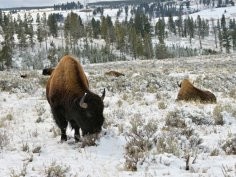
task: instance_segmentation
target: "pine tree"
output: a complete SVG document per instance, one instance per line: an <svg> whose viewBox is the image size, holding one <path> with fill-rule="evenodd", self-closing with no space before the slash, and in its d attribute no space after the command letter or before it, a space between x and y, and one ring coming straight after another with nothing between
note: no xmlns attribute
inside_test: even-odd
<svg viewBox="0 0 236 177"><path fill-rule="evenodd" d="M222 53L222 45L223 43L222 39L222 35L220 23L219 18L217 21L218 37L219 41L220 50Z"/></svg>
<svg viewBox="0 0 236 177"><path fill-rule="evenodd" d="M135 59L138 57L137 51L138 41L138 35L134 27L131 26L129 30L128 39L129 37L130 48L130 52Z"/></svg>
<svg viewBox="0 0 236 177"><path fill-rule="evenodd" d="M78 43L79 38L81 38L83 36L84 32L84 27L81 19L79 15L78 17L78 14L71 12L72 13L68 14L65 20L64 28L66 41L72 46L70 47L74 50L72 51L75 52L76 47ZM73 45L73 48L72 47Z"/></svg>
<svg viewBox="0 0 236 177"><path fill-rule="evenodd" d="M56 66L58 62L57 58L58 59L56 48L56 47L53 41L50 43L50 47L48 51L48 56L47 57L50 61L51 62L51 66Z"/></svg>
<svg viewBox="0 0 236 177"><path fill-rule="evenodd" d="M165 24L164 20L163 20L159 18L158 22L156 24L155 29L155 33L158 37L159 42L160 44L164 44L165 34Z"/></svg>
<svg viewBox="0 0 236 177"><path fill-rule="evenodd" d="M183 26L183 19L181 13L178 17L178 18L175 23L176 23L176 24L178 31L179 36L182 36Z"/></svg>
<svg viewBox="0 0 236 177"><path fill-rule="evenodd" d="M57 37L58 35L58 26L56 16L56 14L52 13L54 14L50 14L48 17L47 24L49 28L49 35L50 33L53 37Z"/></svg>
<svg viewBox="0 0 236 177"><path fill-rule="evenodd" d="M190 41L190 45L192 40L190 39L194 38L194 35L195 31L193 18L189 18L188 16L187 23L187 32L189 36Z"/></svg>
<svg viewBox="0 0 236 177"><path fill-rule="evenodd" d="M41 21L43 28L42 33L42 37L45 42L45 46L47 52L48 49L47 45L48 35L47 20L47 17L45 11L42 16Z"/></svg>
<svg viewBox="0 0 236 177"><path fill-rule="evenodd" d="M37 32L36 33L38 42L39 42L41 48L41 44L43 40L43 23L42 25L41 19L39 14L38 12L36 21L37 23Z"/></svg>
<svg viewBox="0 0 236 177"><path fill-rule="evenodd" d="M231 41L230 37L229 30L226 25L226 22L225 17L223 14L221 20L222 36L222 46L225 47L227 53L231 52L230 51L231 46L230 41Z"/></svg>
<svg viewBox="0 0 236 177"><path fill-rule="evenodd" d="M142 38L143 36L144 38L145 34L150 34L151 30L151 25L148 20L148 18L143 12L137 11L139 12L136 12L134 19L134 26L137 33L141 34Z"/></svg>
<svg viewBox="0 0 236 177"><path fill-rule="evenodd" d="M197 30L199 41L200 49L202 49L201 35L202 33L202 21L199 15L197 17L197 22L196 27L197 25Z"/></svg>
<svg viewBox="0 0 236 177"><path fill-rule="evenodd" d="M233 47L232 45L234 51L235 49L236 51L236 28L234 28L231 33L232 43Z"/></svg>
<svg viewBox="0 0 236 177"><path fill-rule="evenodd" d="M232 44L233 50L236 50L236 24L235 19L231 20L230 19L229 30L230 28L230 33L232 41Z"/></svg>
<svg viewBox="0 0 236 177"><path fill-rule="evenodd" d="M106 39L107 37L108 27L106 19L106 17L102 16L101 19L101 35L102 39Z"/></svg>
<svg viewBox="0 0 236 177"><path fill-rule="evenodd" d="M168 18L168 27L169 31L175 34L176 36L176 29L175 24L173 18L174 17L170 14Z"/></svg>
<svg viewBox="0 0 236 177"><path fill-rule="evenodd" d="M230 53L231 45L230 40L231 42L231 36L230 36L228 28L223 28L222 37L223 43L223 47L225 47L227 53Z"/></svg>
<svg viewBox="0 0 236 177"><path fill-rule="evenodd" d="M214 19L211 19L211 25L213 29L214 36L215 40L215 44L216 48L218 48L217 41L217 26L215 26L214 21Z"/></svg>
<svg viewBox="0 0 236 177"><path fill-rule="evenodd" d="M0 51L0 64L1 62L0 70L4 70L4 66L7 66L5 67L10 68L12 65L12 57L13 53L12 38L9 34L6 34L4 38L4 42L2 44L2 49Z"/></svg>
<svg viewBox="0 0 236 177"><path fill-rule="evenodd" d="M125 30L121 23L120 24L118 20L116 20L115 24L115 28L116 44L116 49L120 50L120 52L124 51L125 43Z"/></svg>
<svg viewBox="0 0 236 177"><path fill-rule="evenodd" d="M153 58L153 49L152 42L150 34L146 34L144 37L143 41L144 45L143 43L144 51L144 56L147 58L145 59L149 59Z"/></svg>
<svg viewBox="0 0 236 177"><path fill-rule="evenodd" d="M96 21L93 17L91 21L92 30L93 38L97 39L99 34L100 34L100 21L98 20Z"/></svg>

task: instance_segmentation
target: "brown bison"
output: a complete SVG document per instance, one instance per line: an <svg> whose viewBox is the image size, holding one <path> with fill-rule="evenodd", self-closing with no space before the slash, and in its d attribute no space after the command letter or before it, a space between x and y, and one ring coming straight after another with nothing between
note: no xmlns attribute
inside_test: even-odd
<svg viewBox="0 0 236 177"><path fill-rule="evenodd" d="M55 68L45 68L44 70L43 68L42 75L51 75Z"/></svg>
<svg viewBox="0 0 236 177"><path fill-rule="evenodd" d="M89 90L89 84L87 78L79 61L75 59L70 56L64 56L55 68L50 77L47 83L46 89L46 93L47 99L51 107L52 114L55 121L61 131L61 141L67 141L66 129L69 121L71 127L75 130L74 135L76 143L80 138L80 134L79 130L82 129L82 135L91 134L100 132L104 121L103 111L104 107L103 100L105 96L105 88L101 97L94 93Z"/></svg>
<svg viewBox="0 0 236 177"><path fill-rule="evenodd" d="M209 91L199 89L199 88L194 87L192 83L187 79L184 79L179 86L180 88L177 98L177 100L193 101L197 101L197 100L203 103L216 103L216 98L214 94Z"/></svg>
<svg viewBox="0 0 236 177"><path fill-rule="evenodd" d="M106 72L105 75L114 76L115 77L124 76L124 74L116 71L108 71L110 72Z"/></svg>

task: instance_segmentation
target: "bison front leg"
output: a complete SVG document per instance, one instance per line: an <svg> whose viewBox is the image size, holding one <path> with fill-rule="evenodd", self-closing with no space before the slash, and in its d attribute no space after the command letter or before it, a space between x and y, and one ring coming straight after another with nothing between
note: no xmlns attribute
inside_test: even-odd
<svg viewBox="0 0 236 177"><path fill-rule="evenodd" d="M79 133L80 128L76 123L75 121L71 120L70 122L71 126L74 130L74 136L75 142L78 142L80 139L80 131Z"/></svg>

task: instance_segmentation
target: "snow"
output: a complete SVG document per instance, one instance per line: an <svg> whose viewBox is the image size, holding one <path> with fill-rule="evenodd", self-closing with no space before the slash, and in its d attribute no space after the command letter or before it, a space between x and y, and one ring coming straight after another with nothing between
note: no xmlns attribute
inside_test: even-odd
<svg viewBox="0 0 236 177"><path fill-rule="evenodd" d="M217 56L205 56L189 58L180 58L161 60L140 60L124 62L97 64L84 64L84 69L88 76L91 88L96 93L101 94L101 89L106 88L104 115L106 119L100 138L96 142L96 146L89 146L81 147L81 143L74 144L73 131L69 127L67 131L70 138L67 142L60 143L60 135L51 115L50 108L45 96L45 83L49 77L42 76L40 71L6 71L0 72L0 137L1 141L0 152L0 176L11 176L25 172L26 177L39 177L48 175L48 170L55 164L64 169L68 167L61 175L70 176L91 176L95 177L112 176L135 176L139 177L148 176L169 176L173 177L208 176L224 177L226 173L229 176L234 176L236 172L236 155L226 153L222 147L225 141L236 135L236 93L232 94L236 84L235 55L221 55ZM128 143L127 135L131 133L131 123L139 119L143 121L139 129L144 132L142 128L149 121L157 124L157 130L149 141L153 143L152 138L163 138L166 142L172 137L177 149L173 148L173 153L160 152L160 145L154 144L152 148L145 152L145 158L141 158L138 164L136 172L128 171L125 167L126 144ZM177 82L186 77L194 81L195 86L212 91L217 96L217 104L201 104L197 102L175 102L178 91ZM166 123L167 115L176 110L180 113L176 118L186 121L187 129L192 129L193 133L189 137L183 134L181 127L169 127ZM218 106L222 106L224 125L215 125L213 111ZM105 76L104 73L112 69L125 73L125 76L117 78ZM186 170L186 154L190 154L189 171ZM200 143L193 146L189 144L192 139L199 139ZM24 79L20 77L20 73L26 73L28 77ZM161 102L165 104L165 108L158 107ZM218 151L215 155L211 155L214 149ZM7 140L4 145L3 140Z"/></svg>
<svg viewBox="0 0 236 177"><path fill-rule="evenodd" d="M236 173L236 153L227 154L223 147L226 142L236 135L236 57L234 53L229 55L203 56L188 58L177 58L161 60L142 60L96 64L84 64L84 69L89 79L91 90L101 95L101 91L106 88L104 115L106 119L100 138L96 142L97 146L88 146L82 147L81 143L75 144L73 137L73 130L68 128L69 141L60 143L60 135L51 115L50 108L45 96L45 83L49 77L42 76L40 71L26 71L22 70L2 71L0 73L0 176L14 176L24 172L26 177L37 177L48 176L47 171L54 163L62 168L70 168L65 172L65 176L99 177L110 176L118 177L133 176L141 177L146 176L196 177L201 176L233 177ZM125 169L126 157L126 146L128 142L127 135L131 133L132 122L141 119L140 131L144 131L143 126L150 121L157 124L157 130L149 141L154 144L152 149L146 151L144 157L138 162L136 173ZM178 91L177 82L188 77L197 87L211 91L217 96L217 104L202 104L195 102L175 102ZM205 9L190 16L196 19L198 15L208 19L219 19L224 14L228 17L235 18L236 7ZM165 122L170 112L178 112L177 118L184 121L191 136L186 136L180 127L168 127ZM154 139L163 138L166 143L171 146L172 153L160 152L160 145L153 143ZM215 125L213 113L217 106L221 106L220 114L223 118L223 125ZM103 75L110 70L115 70L125 73L124 77L114 78ZM87 13L76 10L82 19L92 18L92 12ZM110 15L114 19L118 10L105 9L104 15ZM46 12L47 15L51 13L51 9L35 11L30 11L35 20L36 14ZM186 157L190 153L189 171L185 170L186 164ZM61 13L65 16L72 11L54 11L54 13ZM176 41L183 46L188 42L178 38ZM191 147L191 142L195 140L199 140L199 144ZM20 78L20 74L27 73L27 79ZM168 144L168 140L172 140L174 144ZM20 67L20 61L15 61ZM121 21L125 14L121 14ZM0 41L4 40L0 34ZM198 45L193 42L193 47ZM230 144L226 150L230 150ZM100 18L98 14L95 18ZM23 18L24 11L21 14ZM98 43L102 41L94 41Z"/></svg>
<svg viewBox="0 0 236 177"><path fill-rule="evenodd" d="M210 8L203 10L200 11L196 13L190 14L191 17L193 17L193 19L197 19L197 17L199 14L201 18L208 19L210 20L211 19L217 20L222 18L222 15L225 15L225 18L236 18L236 6L228 6L230 7L214 8Z"/></svg>

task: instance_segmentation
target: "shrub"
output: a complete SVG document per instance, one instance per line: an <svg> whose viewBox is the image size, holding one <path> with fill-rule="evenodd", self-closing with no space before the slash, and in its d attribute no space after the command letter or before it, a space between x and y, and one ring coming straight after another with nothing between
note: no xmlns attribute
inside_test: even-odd
<svg viewBox="0 0 236 177"><path fill-rule="evenodd" d="M161 109L166 109L167 107L167 105L163 102L159 102L158 104L158 108Z"/></svg>
<svg viewBox="0 0 236 177"><path fill-rule="evenodd" d="M182 117L181 112L178 110L174 110L176 111L172 111L168 113L165 119L165 125L168 126L182 128L186 127L186 125L185 121Z"/></svg>
<svg viewBox="0 0 236 177"><path fill-rule="evenodd" d="M221 146L222 148L226 153L226 154L231 155L231 154L236 155L236 134L235 134L231 136L228 136L228 137L223 143Z"/></svg>
<svg viewBox="0 0 236 177"><path fill-rule="evenodd" d="M91 135L87 135L83 136L82 140L82 144L81 147L83 148L87 146L93 146L97 145L96 142L96 141L98 138L98 134L89 134Z"/></svg>
<svg viewBox="0 0 236 177"><path fill-rule="evenodd" d="M223 107L220 105L216 105L213 111L213 117L216 125L223 125L224 121L223 120L223 114L222 116Z"/></svg>
<svg viewBox="0 0 236 177"><path fill-rule="evenodd" d="M236 99L236 88L233 89L229 91L229 96L235 99Z"/></svg>
<svg viewBox="0 0 236 177"><path fill-rule="evenodd" d="M178 139L175 137L170 135L170 134L167 136L163 136L158 138L156 144L156 148L158 153L170 153L174 155L179 156L180 154L180 149L178 145Z"/></svg>
<svg viewBox="0 0 236 177"><path fill-rule="evenodd" d="M5 123L5 121L12 121L13 119L13 115L12 114L8 114L4 117L0 118L0 128L3 127L4 127Z"/></svg>
<svg viewBox="0 0 236 177"><path fill-rule="evenodd" d="M216 148L212 150L210 154L210 156L218 156L219 154L219 149L216 149Z"/></svg>
<svg viewBox="0 0 236 177"><path fill-rule="evenodd" d="M69 172L70 168L70 167L62 165L59 165L55 163L57 162L53 162L49 165L51 166L46 167L45 170L45 175L48 177L66 177L66 174Z"/></svg>
<svg viewBox="0 0 236 177"><path fill-rule="evenodd" d="M136 171L138 162L144 160L145 155L151 148L154 143L155 138L153 137L155 133L157 130L157 125L156 121L151 120L147 123L145 125L145 122L139 117L135 119L131 120L131 127L130 132L126 135L127 143L125 147L125 167L127 170Z"/></svg>
<svg viewBox="0 0 236 177"><path fill-rule="evenodd" d="M27 142L25 144L23 141L22 146L22 151L27 152L29 152L29 146Z"/></svg>
<svg viewBox="0 0 236 177"><path fill-rule="evenodd" d="M5 132L7 131L2 131L0 128L0 149L2 149L9 144L9 138L7 133Z"/></svg>

